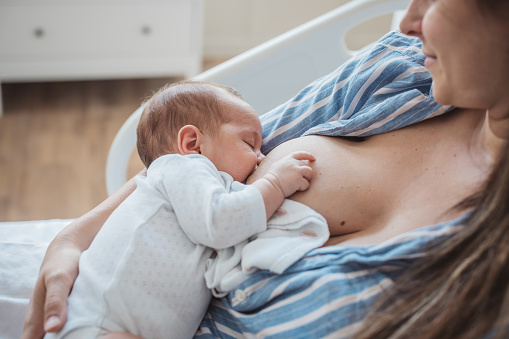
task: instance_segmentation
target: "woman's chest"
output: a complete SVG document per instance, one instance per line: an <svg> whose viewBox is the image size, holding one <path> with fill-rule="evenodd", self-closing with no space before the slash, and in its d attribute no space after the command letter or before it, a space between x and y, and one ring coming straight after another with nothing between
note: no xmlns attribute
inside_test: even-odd
<svg viewBox="0 0 509 339"><path fill-rule="evenodd" d="M365 233L379 236L388 237L420 227L455 218L462 213L453 210L454 206L477 190L487 174L480 169L473 160L468 147L472 132L455 124L453 130L446 120L440 122L424 123L393 132L374 136L360 142L349 141L341 138L310 136L290 141L274 150L272 156L281 156L296 150L305 150L314 154L317 160L313 165L314 173L310 188L306 191L295 194L292 198L313 208L326 218L332 235L346 235L345 240Z"/></svg>

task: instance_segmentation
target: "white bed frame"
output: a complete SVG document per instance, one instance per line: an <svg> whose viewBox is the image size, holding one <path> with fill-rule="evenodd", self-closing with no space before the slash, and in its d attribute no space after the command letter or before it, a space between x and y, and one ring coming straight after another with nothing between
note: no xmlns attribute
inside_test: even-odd
<svg viewBox="0 0 509 339"><path fill-rule="evenodd" d="M264 43L205 72L192 79L205 80L233 87L242 94L243 98L260 114L264 113L289 99L301 89L314 80L332 71L357 52L348 49L345 42L347 32L362 22L384 14L395 13L393 17L392 28L396 28L410 0L352 0L352 1ZM106 183L108 194L115 193L125 182L128 163L136 144L136 127L142 112L141 106L130 117L119 130L110 148L106 168Z"/></svg>
<svg viewBox="0 0 509 339"><path fill-rule="evenodd" d="M216 67L195 77L195 79L207 80L235 87L258 112L262 113L288 99L313 80L333 70L356 52L347 49L344 41L346 33L353 27L373 17L405 9L410 0L352 0L351 2L267 42ZM49 243L57 233L72 221L55 219L23 222L0 222L0 338L4 339L19 338L28 303L44 254ZM106 168L107 188L110 194L117 190L125 181L127 164L136 143L135 131L141 112L141 108L133 113L120 129L111 146ZM401 11L393 21L394 28L401 17Z"/></svg>

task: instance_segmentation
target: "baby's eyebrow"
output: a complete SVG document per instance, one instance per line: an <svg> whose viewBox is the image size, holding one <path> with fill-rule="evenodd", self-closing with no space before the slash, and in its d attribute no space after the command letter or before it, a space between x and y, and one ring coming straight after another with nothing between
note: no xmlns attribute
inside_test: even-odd
<svg viewBox="0 0 509 339"><path fill-rule="evenodd" d="M253 142L257 140L258 138L256 134L257 133L251 132L247 134L246 137L249 141L253 141Z"/></svg>
<svg viewBox="0 0 509 339"><path fill-rule="evenodd" d="M256 127L250 126L245 126L245 127L242 131L243 138L244 137L248 137L253 138L253 141L257 141L262 139L262 132L257 129Z"/></svg>
<svg viewBox="0 0 509 339"><path fill-rule="evenodd" d="M257 130L253 130L250 132L250 136L255 140L253 141L261 140L262 138L261 134L256 131Z"/></svg>
<svg viewBox="0 0 509 339"><path fill-rule="evenodd" d="M248 129L244 130L244 133L249 136L253 136L253 137L257 138L259 137L259 133L255 130L257 129L251 128L246 128Z"/></svg>

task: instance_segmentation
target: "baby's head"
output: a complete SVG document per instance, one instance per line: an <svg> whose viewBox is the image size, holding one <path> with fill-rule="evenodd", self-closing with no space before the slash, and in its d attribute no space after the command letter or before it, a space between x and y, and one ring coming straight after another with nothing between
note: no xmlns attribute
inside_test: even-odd
<svg viewBox="0 0 509 339"><path fill-rule="evenodd" d="M137 145L140 158L147 168L156 158L166 154L201 154L210 159L219 170L229 173L235 180L243 182L256 166L263 156L260 152L262 130L260 121L252 107L245 102L235 90L212 83L192 81L185 81L179 83L167 85L152 96L144 105L144 109L137 130Z"/></svg>

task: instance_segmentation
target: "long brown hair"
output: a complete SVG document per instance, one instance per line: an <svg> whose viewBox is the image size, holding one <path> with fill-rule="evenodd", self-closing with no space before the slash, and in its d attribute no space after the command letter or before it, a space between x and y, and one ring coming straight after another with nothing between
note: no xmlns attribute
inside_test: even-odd
<svg viewBox="0 0 509 339"><path fill-rule="evenodd" d="M433 250L418 264L397 281L387 294L383 295L372 311L364 321L365 325L355 338L481 338L492 331L498 338L509 338L509 169L509 147L506 148L501 160L489 179L483 192L474 199L479 203L468 218L463 229Z"/></svg>

